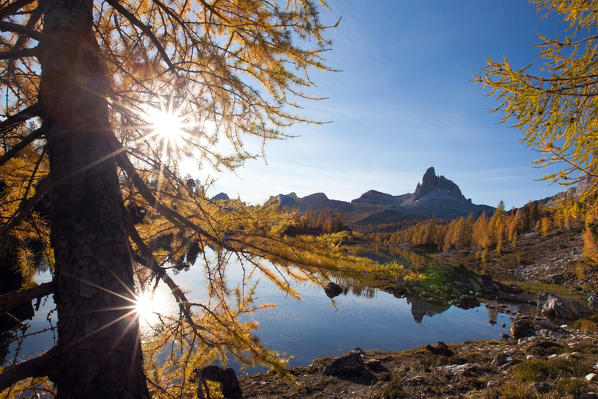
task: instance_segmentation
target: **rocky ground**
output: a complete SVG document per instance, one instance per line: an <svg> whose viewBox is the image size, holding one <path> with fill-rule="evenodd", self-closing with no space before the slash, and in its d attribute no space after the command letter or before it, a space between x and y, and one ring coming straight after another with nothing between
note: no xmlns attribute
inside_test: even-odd
<svg viewBox="0 0 598 399"><path fill-rule="evenodd" d="M598 398L598 314L568 322L551 320L538 316L518 314L510 329L510 334L501 341L480 341L449 345L439 344L396 353L365 352L358 348L336 359L324 358L315 360L311 365L290 370L292 379L283 379L272 373L264 373L242 378L240 382L245 398L453 398L517 399L530 398ZM531 293L552 292L587 304L587 298L598 290L598 273L592 265L583 262L581 233L579 229L552 233L549 237L542 237L533 232L522 236L516 246L506 245L501 253L489 252L484 262L472 251L456 251L434 255L439 261L459 267L463 266L509 284L515 283ZM539 296L540 308L552 299ZM483 293L484 279L479 290ZM399 285L394 290L405 288ZM573 304L564 299L565 304ZM485 306L493 306L491 301Z"/></svg>
<svg viewBox="0 0 598 399"><path fill-rule="evenodd" d="M396 353L366 352L356 349L336 359L325 358L316 360L309 366L291 369L294 381L285 381L273 374L264 373L240 379L245 398L446 398L492 398L598 398L598 379L594 373L598 373L598 335L594 333L583 333L566 327L560 328L544 321L535 326L536 330L533 336L504 342L498 341L478 341L446 346L439 344Z"/></svg>
<svg viewBox="0 0 598 399"><path fill-rule="evenodd" d="M533 291L556 291L560 294L571 297L583 298L595 293L598 289L598 270L583 260L583 244L581 226L576 226L570 230L553 230L549 236L545 237L536 232L524 233L519 239L515 247L510 242L504 246L500 254L493 250L488 251L485 261L482 261L479 251L464 250L439 253L431 255L443 263L448 263L455 266L462 265L480 272L489 273L499 280L505 280L516 283L523 288Z"/></svg>

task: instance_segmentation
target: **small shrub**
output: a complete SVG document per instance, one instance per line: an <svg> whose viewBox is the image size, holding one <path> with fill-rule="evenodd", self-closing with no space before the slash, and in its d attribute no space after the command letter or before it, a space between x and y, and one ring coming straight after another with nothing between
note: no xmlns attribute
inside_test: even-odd
<svg viewBox="0 0 598 399"><path fill-rule="evenodd" d="M401 383L398 378L393 378L387 385L383 393L383 399L401 399L405 397L403 391Z"/></svg>
<svg viewBox="0 0 598 399"><path fill-rule="evenodd" d="M573 395L574 399L580 397L582 393L586 392L588 389L588 384L584 380L572 378L566 379L561 379L557 382L556 389L561 395Z"/></svg>
<svg viewBox="0 0 598 399"><path fill-rule="evenodd" d="M528 384L524 383L518 383L510 382L502 386L494 387L489 389L484 392L484 399L534 399L539 398L537 394Z"/></svg>
<svg viewBox="0 0 598 399"><path fill-rule="evenodd" d="M579 375L583 373L583 365L579 364L577 361L559 358L545 360L543 359L535 359L517 364L513 367L512 372L513 376L518 380L522 382L537 382L544 381L548 378L555 378L560 375L563 377Z"/></svg>

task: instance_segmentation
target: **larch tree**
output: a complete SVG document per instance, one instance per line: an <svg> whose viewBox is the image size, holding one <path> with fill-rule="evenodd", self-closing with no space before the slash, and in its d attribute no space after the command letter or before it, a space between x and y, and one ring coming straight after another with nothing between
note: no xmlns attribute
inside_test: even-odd
<svg viewBox="0 0 598 399"><path fill-rule="evenodd" d="M539 56L541 62L520 68L512 66L506 59L501 62L489 59L483 74L476 75L476 80L489 88L489 96L495 96L499 104L495 111L502 111L504 115L503 122L511 121L524 134L522 143L540 151L542 155L535 163L540 167L556 164L559 168L558 172L547 175L546 179L565 185L589 182L581 200L587 208L587 230L584 236L586 246L595 246L598 233L595 229L598 167L598 67L598 2L585 0L531 0L541 14L558 13L569 25L562 38L551 38L540 35Z"/></svg>
<svg viewBox="0 0 598 399"><path fill-rule="evenodd" d="M2 181L0 234L22 242L19 260L22 272L32 269L27 243L39 242L46 263L52 271L52 282L38 285L26 279L23 289L0 296L0 308L4 315L20 303L53 294L58 316L56 347L37 357L4 369L0 374L0 390L7 396L16 395L14 384L28 378L29 385L17 389L33 389L46 376L45 390L62 398L105 398L188 397L193 397L195 388L189 385L194 367L229 356L250 363L256 360L279 368L285 364L250 334L256 325L239 321L240 316L255 309L252 291L230 290L224 277L225 259L233 257L271 278L278 286L296 296L286 278L318 280L316 271L344 264L331 237L291 238L281 235L290 219L273 205L249 207L236 200L224 204L205 198L206 185L183 176L182 158L197 159L197 167L232 168L257 155L244 142L285 138L284 128L296 122L310 122L296 115L297 99L310 98L302 90L313 85L307 72L314 69L328 70L321 55L331 45L324 36L329 27L320 23L317 2L310 0L274 2L263 0L4 0L0 2L0 51L2 98L0 173ZM161 322L141 349L138 318L133 309L141 291L157 286L159 280L170 290L179 308L178 315L162 315ZM199 257L208 277L210 300L192 303L170 276L172 269L186 268ZM215 248L215 256L208 256L207 247ZM346 265L360 263L355 259L346 259ZM166 351L174 339L176 350Z"/></svg>

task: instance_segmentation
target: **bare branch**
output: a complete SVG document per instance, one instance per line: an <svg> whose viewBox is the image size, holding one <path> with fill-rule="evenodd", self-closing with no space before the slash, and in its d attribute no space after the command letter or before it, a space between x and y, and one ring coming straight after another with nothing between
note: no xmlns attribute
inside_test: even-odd
<svg viewBox="0 0 598 399"><path fill-rule="evenodd" d="M47 376L51 369L54 358L58 352L53 348L40 356L23 362L6 369L0 374L0 392L4 390L17 382L27 378Z"/></svg>
<svg viewBox="0 0 598 399"><path fill-rule="evenodd" d="M174 66L168 55L158 39L151 30L148 26L143 23L133 14L120 4L119 4L118 0L107 0L105 1L114 8L120 13L135 26L139 28L146 35L147 35L157 48L158 51L171 70L175 70Z"/></svg>
<svg viewBox="0 0 598 399"><path fill-rule="evenodd" d="M25 27L25 28L30 30L35 29L36 25L42 17L43 13L41 7L37 7L32 13ZM12 49L13 52L23 50L28 42L29 41L29 37L25 35L18 36L18 38ZM15 63L15 59L10 57L8 68L10 74L14 74Z"/></svg>
<svg viewBox="0 0 598 399"><path fill-rule="evenodd" d="M0 19L2 19L8 16L13 14L22 8L29 4L33 3L36 0L17 0L10 4L9 4L0 10Z"/></svg>
<svg viewBox="0 0 598 399"><path fill-rule="evenodd" d="M52 282L47 282L26 290L20 291L15 291L0 295L0 315L10 311L18 306L31 300L52 294L54 289L54 286Z"/></svg>
<svg viewBox="0 0 598 399"><path fill-rule="evenodd" d="M43 33L33 29L29 29L21 25L5 21L0 21L0 31L7 32L5 31L26 35L38 41L41 41L47 38L47 35L43 34Z"/></svg>
<svg viewBox="0 0 598 399"><path fill-rule="evenodd" d="M38 55L38 49L39 48L35 47L34 48L30 48L17 50L13 50L4 52L0 52L0 60L3 59L15 59L27 57L34 57Z"/></svg>
<svg viewBox="0 0 598 399"><path fill-rule="evenodd" d="M4 132L18 124L28 120L35 117L39 115L39 108L38 103L36 103L22 110L15 114L8 117L4 121L0 122L0 133L4 133Z"/></svg>
<svg viewBox="0 0 598 399"><path fill-rule="evenodd" d="M19 152L29 144L33 141L41 137L46 130L44 127L40 127L32 132L28 135L23 138L19 143L14 146L2 156L0 158L0 166L4 165L7 161L11 159Z"/></svg>

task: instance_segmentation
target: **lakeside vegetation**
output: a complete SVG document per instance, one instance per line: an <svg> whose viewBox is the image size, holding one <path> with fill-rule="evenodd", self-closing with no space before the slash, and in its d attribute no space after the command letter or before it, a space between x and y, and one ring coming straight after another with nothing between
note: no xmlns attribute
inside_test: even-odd
<svg viewBox="0 0 598 399"><path fill-rule="evenodd" d="M448 222L440 223L434 218L394 232L380 232L370 233L365 236L378 243L397 244L408 243L416 247L427 247L442 251L463 249L468 248L478 249L480 258L485 259L489 250L493 250L499 255L505 243L510 243L516 248L520 235L529 232L536 232L545 237L560 229L570 229L572 224L579 224L586 218L587 210L577 201L573 199L564 200L558 207L547 208L540 202L531 202L519 209L505 210L501 201L493 215L489 217L484 213L475 220L472 215L453 219ZM592 251L593 240L586 240L586 251Z"/></svg>

